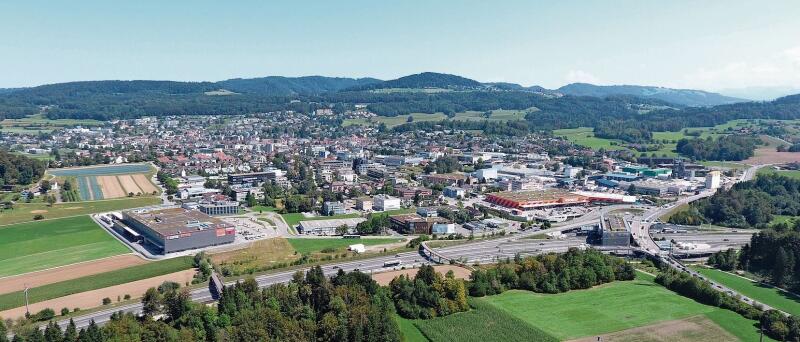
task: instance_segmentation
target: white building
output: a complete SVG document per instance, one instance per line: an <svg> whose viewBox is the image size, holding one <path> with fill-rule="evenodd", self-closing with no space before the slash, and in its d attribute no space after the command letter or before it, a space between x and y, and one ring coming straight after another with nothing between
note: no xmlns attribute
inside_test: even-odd
<svg viewBox="0 0 800 342"><path fill-rule="evenodd" d="M719 171L711 171L707 173L705 180L705 187L708 189L716 189L720 187L721 181L721 175Z"/></svg>
<svg viewBox="0 0 800 342"><path fill-rule="evenodd" d="M480 169L475 171L474 174L475 178L479 180L493 180L497 178L498 177L498 173L496 168L488 168L486 169Z"/></svg>
<svg viewBox="0 0 800 342"><path fill-rule="evenodd" d="M376 211L384 211L400 209L401 207L401 199L390 196L381 194L382 195L376 195L373 199L373 209Z"/></svg>
<svg viewBox="0 0 800 342"><path fill-rule="evenodd" d="M432 234L454 234L455 232L455 224L453 223L434 223L432 226Z"/></svg>

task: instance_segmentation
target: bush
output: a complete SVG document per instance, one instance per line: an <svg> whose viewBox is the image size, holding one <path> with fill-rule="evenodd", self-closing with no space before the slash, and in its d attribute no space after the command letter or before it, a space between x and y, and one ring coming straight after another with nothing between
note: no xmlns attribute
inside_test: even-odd
<svg viewBox="0 0 800 342"><path fill-rule="evenodd" d="M102 304L104 305L108 305L112 303L112 300L109 298L107 297L102 299Z"/></svg>
<svg viewBox="0 0 800 342"><path fill-rule="evenodd" d="M38 214L33 217L33 220L43 220L44 218L44 216L40 214Z"/></svg>
<svg viewBox="0 0 800 342"><path fill-rule="evenodd" d="M61 316L65 316L70 313L70 310L68 308L64 307L65 308L62 308L60 312Z"/></svg>

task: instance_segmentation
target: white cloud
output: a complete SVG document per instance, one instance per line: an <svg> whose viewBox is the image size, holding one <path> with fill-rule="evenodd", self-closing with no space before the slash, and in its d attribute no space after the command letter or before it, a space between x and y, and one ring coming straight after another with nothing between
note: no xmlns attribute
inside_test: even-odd
<svg viewBox="0 0 800 342"><path fill-rule="evenodd" d="M752 87L789 86L796 87L800 86L800 46L785 49L782 53L770 56L758 61L747 61L741 60L699 69L691 73L684 75L679 85L683 87L715 90L724 89Z"/></svg>
<svg viewBox="0 0 800 342"><path fill-rule="evenodd" d="M570 70L567 74L565 78L568 83L586 83L597 84L601 83L599 79L595 76L589 73L582 70Z"/></svg>
<svg viewBox="0 0 800 342"><path fill-rule="evenodd" d="M800 46L796 46L796 47L791 48L784 51L784 55L788 58L795 63L800 64Z"/></svg>

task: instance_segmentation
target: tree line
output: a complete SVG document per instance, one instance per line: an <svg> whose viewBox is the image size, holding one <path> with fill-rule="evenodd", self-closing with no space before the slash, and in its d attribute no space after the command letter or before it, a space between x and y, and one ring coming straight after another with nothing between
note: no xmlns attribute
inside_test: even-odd
<svg viewBox="0 0 800 342"><path fill-rule="evenodd" d="M606 255L592 249L584 251L573 248L562 254L551 253L543 255L524 257L517 256L512 260L502 261L495 266L484 269L477 269L471 273L469 285L469 295L477 297L498 294L510 289L521 289L535 292L552 293L558 293L576 289L584 289L617 280L633 280L635 276L634 268L622 259Z"/></svg>
<svg viewBox="0 0 800 342"><path fill-rule="evenodd" d="M26 185L38 181L43 175L47 167L45 162L27 157L22 155L15 154L5 149L0 149L0 186L5 185Z"/></svg>
<svg viewBox="0 0 800 342"><path fill-rule="evenodd" d="M668 222L678 224L693 224L710 223L723 226L742 228L764 228L768 226L776 215L800 216L800 180L776 174L760 175L753 180L737 183L730 190L720 189L711 197L692 203L688 209L671 216Z"/></svg>
<svg viewBox="0 0 800 342"><path fill-rule="evenodd" d="M715 139L713 137L689 139L684 138L678 141L676 147L676 151L685 156L698 160L705 160L740 161L752 157L759 141L752 137L736 135L726 135Z"/></svg>

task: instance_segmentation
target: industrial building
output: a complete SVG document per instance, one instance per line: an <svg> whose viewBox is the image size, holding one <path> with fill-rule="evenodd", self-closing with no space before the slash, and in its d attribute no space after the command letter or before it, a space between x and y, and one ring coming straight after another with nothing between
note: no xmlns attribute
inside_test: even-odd
<svg viewBox="0 0 800 342"><path fill-rule="evenodd" d="M598 232L602 246L622 246L626 247L630 245L630 241L631 231L629 223L622 217L617 215L610 215L606 216L601 216L600 224L598 227Z"/></svg>
<svg viewBox="0 0 800 342"><path fill-rule="evenodd" d="M337 228L343 226L347 226L349 233L354 231L356 226L360 223L367 220L363 218L346 218L342 219L333 219L315 220L299 221L298 230L301 234L314 235L337 235Z"/></svg>
<svg viewBox="0 0 800 342"><path fill-rule="evenodd" d="M455 226L446 226L451 223L447 219L439 217L422 217L416 214L404 214L398 215L390 216L390 222L393 229L403 234L431 234L433 230L434 225L441 224L441 226L437 226L437 231L441 231L443 233L450 231L454 232Z"/></svg>
<svg viewBox="0 0 800 342"><path fill-rule="evenodd" d="M123 211L121 226L122 230L129 230L140 236L143 244L160 253L169 253L230 243L235 239L236 230L234 226L221 220L210 216L198 210L187 210L183 208L169 208L167 209L143 209Z"/></svg>
<svg viewBox="0 0 800 342"><path fill-rule="evenodd" d="M721 175L719 171L711 171L706 174L705 181L705 188L708 189L716 189L720 187L721 181Z"/></svg>
<svg viewBox="0 0 800 342"><path fill-rule="evenodd" d="M198 209L203 213L210 216L227 215L234 215L239 213L240 207L239 202L233 201L206 201L198 203Z"/></svg>
<svg viewBox="0 0 800 342"><path fill-rule="evenodd" d="M516 192L503 192L493 193L486 195L486 201L509 208L528 210L538 208L560 206L589 204L590 200L588 197L556 189L549 189L547 190L524 191Z"/></svg>

